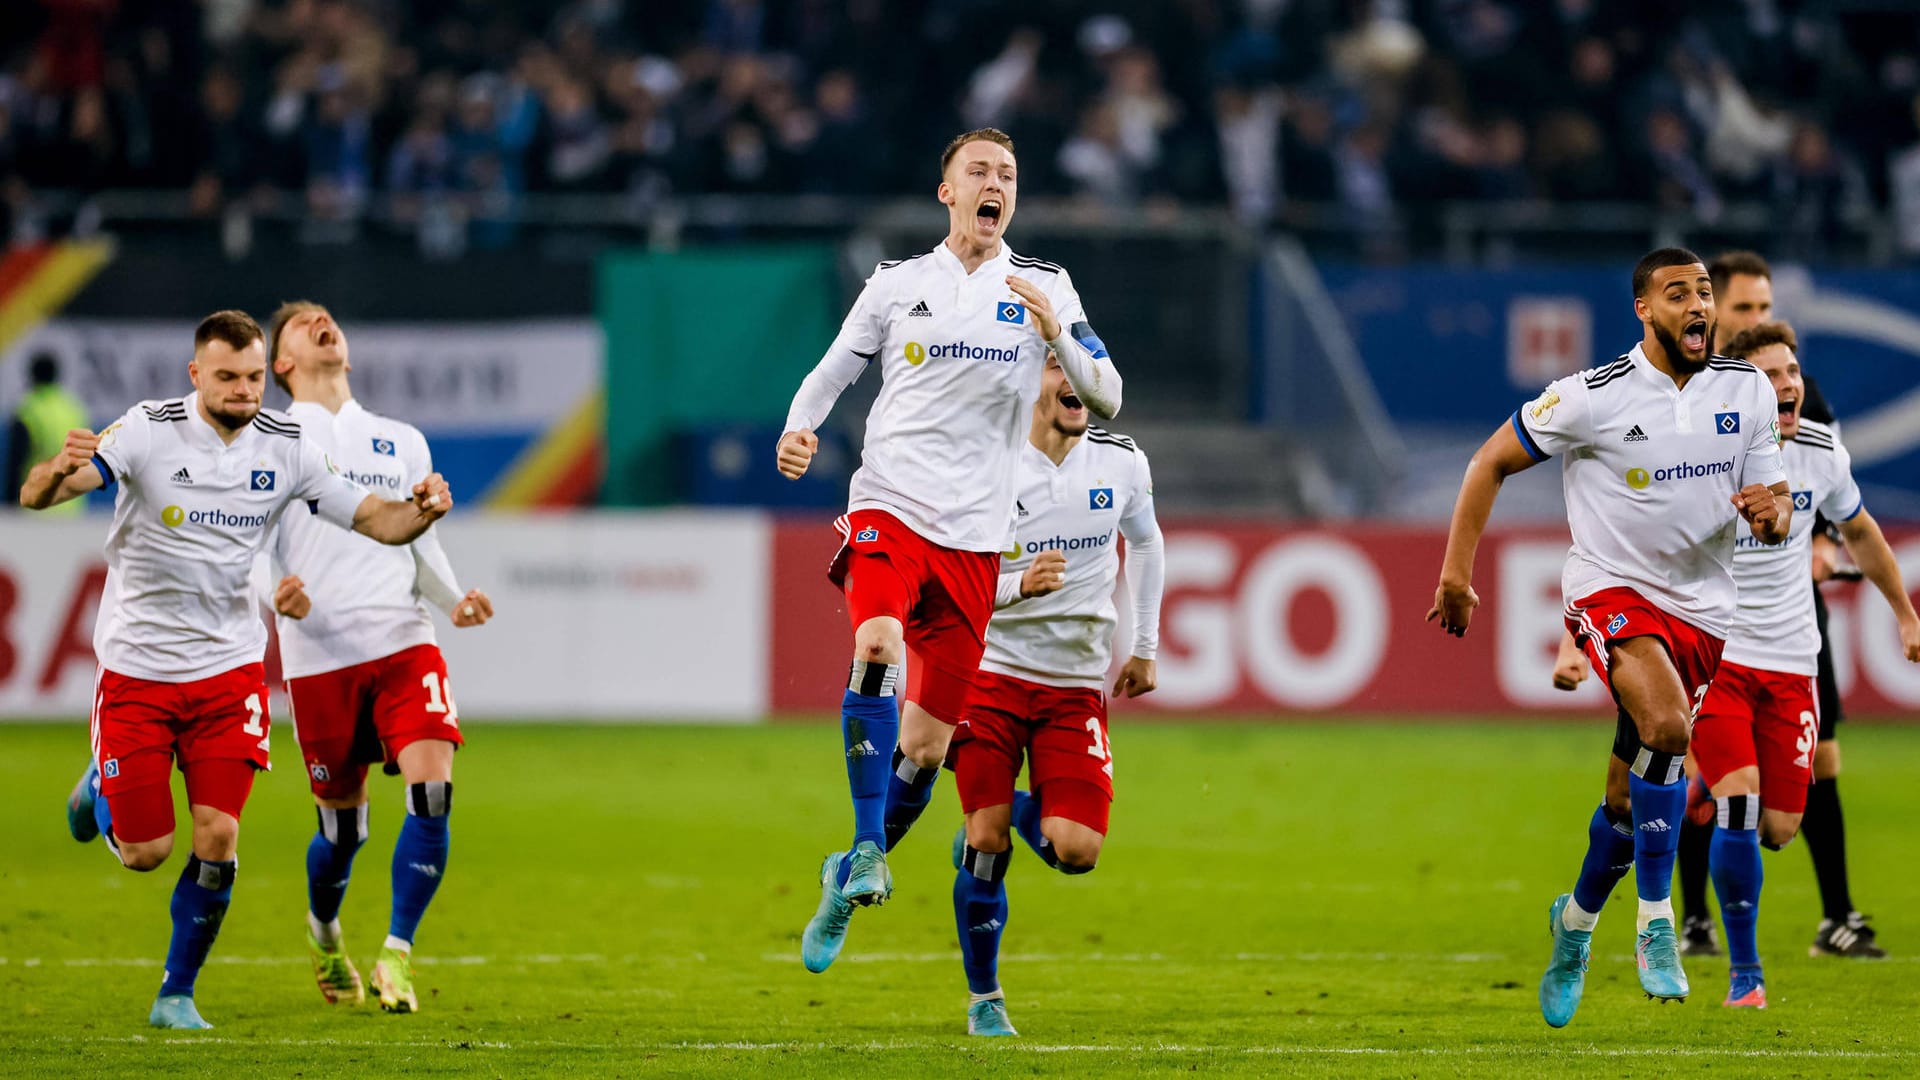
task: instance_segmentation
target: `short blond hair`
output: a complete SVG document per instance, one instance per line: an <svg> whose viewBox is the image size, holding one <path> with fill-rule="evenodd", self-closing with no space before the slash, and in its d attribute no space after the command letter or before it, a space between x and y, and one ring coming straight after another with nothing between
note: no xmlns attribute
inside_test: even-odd
<svg viewBox="0 0 1920 1080"><path fill-rule="evenodd" d="M1017 156L1012 138L1002 130L990 127L983 127L963 133L953 138L946 146L942 153L940 161L940 174L943 179L953 159L965 144L975 141L985 141L997 144L1007 150L1008 154Z"/></svg>
<svg viewBox="0 0 1920 1080"><path fill-rule="evenodd" d="M275 383L285 392L292 394L290 383L284 374L275 369L282 331L293 318L306 313L317 313L332 316L323 305L308 300L284 301L271 316L267 334L269 371Z"/></svg>

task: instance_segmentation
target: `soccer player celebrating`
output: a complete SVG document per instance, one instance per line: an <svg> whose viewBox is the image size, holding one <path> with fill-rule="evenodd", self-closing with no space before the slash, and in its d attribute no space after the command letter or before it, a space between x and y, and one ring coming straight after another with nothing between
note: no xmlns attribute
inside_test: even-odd
<svg viewBox="0 0 1920 1080"><path fill-rule="evenodd" d="M142 402L99 434L71 431L61 452L33 468L19 494L22 505L38 510L117 483L115 514L106 548L108 572L93 644L100 663L92 719L92 761L69 803L69 824L78 840L101 834L125 867L143 872L159 867L172 852L174 819L169 767L177 758L192 809L192 851L171 899L173 931L162 985L148 1019L159 1028L207 1029L193 1002L195 983L227 911L236 872L239 820L257 770L268 768L269 722L263 664L266 635L247 586L251 565L288 504L387 544L410 544L452 506L443 478L430 473L411 485L411 500L384 500L343 477L293 420L260 406L267 367L262 331L246 313L222 310L199 323L188 373L196 392L176 400Z"/></svg>
<svg viewBox="0 0 1920 1080"><path fill-rule="evenodd" d="M843 744L854 811L853 846L823 861L821 904L803 939L803 958L810 971L823 971L840 952L853 906L882 903L892 891L885 855L925 807L984 649L983 635L993 607L999 553L1007 544L1013 515L1015 466L1032 405L1039 397L1046 349L1056 352L1068 383L1091 413L1111 418L1121 405L1121 379L1061 266L1015 253L1003 240L1016 210L1017 168L1012 139L996 129L978 129L955 137L943 150L937 197L948 210L949 232L942 244L913 257L879 264L822 360L799 386L777 449L777 467L791 479L804 474L819 444L814 432L847 386L877 360L883 383L868 417L861 466L850 481L849 512L836 524L845 540L828 575L844 591L854 634L853 660L842 701Z"/></svg>
<svg viewBox="0 0 1920 1080"><path fill-rule="evenodd" d="M1849 455L1831 427L1803 418L1804 386L1794 351L1798 345L1788 324L1768 321L1741 333L1729 343L1727 354L1748 360L1769 378L1776 396L1784 465L1796 510L1788 543L1767 547L1741 537L1733 564L1739 602L1720 665L1693 729L1693 754L1716 807L1717 827L1711 835L1710 866L1721 909L1732 971L1726 1006L1765 1008L1767 1003L1755 936L1762 874L1760 847L1778 850L1795 836L1806 806L1819 725L1816 680L1819 637L1807 572L1816 511L1837 524L1851 556L1894 609L1906 659L1920 663L1920 623L1903 584L1898 564L1851 476Z"/></svg>
<svg viewBox="0 0 1920 1080"><path fill-rule="evenodd" d="M405 779L407 806L392 858L392 908L389 931L372 973L381 1008L404 1013L418 1010L410 957L415 932L447 869L453 752L464 742L428 604L447 612L456 628L481 625L493 614L489 598L478 589L462 593L433 530L403 548L387 547L315 522L312 515L293 513L282 519L271 547L272 562L288 571L274 590L282 668L320 824L308 848L308 944L318 986L328 1002L365 1000L362 980L344 948L338 917L355 854L368 835L367 765L380 759ZM283 304L269 322L272 377L294 400L287 414L357 482L373 489L403 491L433 471L427 442L416 428L363 409L351 396L348 338L323 306L305 301Z"/></svg>
<svg viewBox="0 0 1920 1080"><path fill-rule="evenodd" d="M1108 828L1113 768L1103 691L1117 615L1112 599L1121 567L1114 539L1116 529L1127 541L1127 575L1133 602L1134 645L1113 686L1113 694L1135 697L1155 690L1159 614L1165 564L1146 457L1129 438L1094 428L1056 361L1050 361L1020 462L1017 537L1004 558L985 653L969 704L954 736L955 772L966 823L955 839L954 911L969 991L968 1031L977 1036L1014 1036L997 973L1000 936L1009 916L1005 885L1014 829L1050 867L1077 875L1093 870ZM1014 790L1024 754L1028 761L1032 793Z"/></svg>
<svg viewBox="0 0 1920 1080"><path fill-rule="evenodd" d="M1681 767L1693 715L1712 680L1736 605L1731 563L1740 518L1761 543L1785 541L1793 513L1775 436L1775 398L1767 380L1751 364L1714 355L1715 303L1706 268L1692 252L1666 247L1643 257L1633 273L1634 307L1644 329L1642 342L1613 363L1556 381L1493 434L1469 464L1455 508L1439 585L1428 617L1456 636L1464 634L1479 599L1470 586L1473 554L1503 479L1557 454L1564 455L1563 480L1573 541L1563 576L1567 624L1620 707L1606 798L1589 823L1590 848L1573 893L1560 895L1549 908L1554 955L1541 984L1539 1001L1548 1024L1561 1027L1571 1019L1582 993L1591 933L1601 907L1629 865L1635 867L1640 901L1636 953L1642 987L1654 998L1684 999L1689 989L1677 952L1670 896L1675 842L1686 799Z"/></svg>

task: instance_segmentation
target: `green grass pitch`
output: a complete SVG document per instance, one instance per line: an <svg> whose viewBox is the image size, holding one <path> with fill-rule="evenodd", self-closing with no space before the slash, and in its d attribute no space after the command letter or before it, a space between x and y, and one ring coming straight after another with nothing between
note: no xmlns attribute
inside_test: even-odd
<svg viewBox="0 0 1920 1080"><path fill-rule="evenodd" d="M289 732L277 733L279 770L260 779L245 820L236 898L197 997L213 1033L165 1036L144 1026L167 940L166 904L182 855L153 875L135 875L65 836L61 803L86 753L80 725L0 725L0 1075L37 1076L747 1075L866 1076L1113 1075L1169 1071L1298 1076L1664 1076L1713 1069L1730 1076L1910 1076L1920 1071L1920 888L1912 824L1920 819L1920 728L1847 727L1845 791L1857 898L1896 955L1880 963L1809 959L1817 896L1804 850L1767 855L1761 939L1773 1007L1764 1013L1724 1011L1725 961L1692 961L1693 999L1661 1007L1639 994L1631 957L1632 883L1624 884L1601 921L1585 1004L1569 1029L1548 1030L1535 1008L1549 898L1570 886L1602 780L1611 723L1575 724L1115 724L1118 796L1110 844L1098 873L1069 880L1016 853L1002 975L1021 1038L983 1045L964 1036L965 993L952 926L948 847L958 816L950 782L895 858L896 895L884 908L857 913L843 960L822 977L800 967L797 934L816 904L818 858L849 831L838 735L827 725L715 728L475 725L458 765L451 868L417 943L423 1012L405 1018L325 1005L312 985L303 947L304 851L315 824ZM376 777L371 841L361 855L342 919L364 972L385 931L390 846L403 811L397 781Z"/></svg>

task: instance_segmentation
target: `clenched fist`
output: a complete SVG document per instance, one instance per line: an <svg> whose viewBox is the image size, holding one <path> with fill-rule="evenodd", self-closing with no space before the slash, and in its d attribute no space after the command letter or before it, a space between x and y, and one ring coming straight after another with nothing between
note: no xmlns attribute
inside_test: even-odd
<svg viewBox="0 0 1920 1080"><path fill-rule="evenodd" d="M1063 553L1056 551L1047 551L1039 554L1023 574L1021 580L1021 597L1031 598L1054 592L1064 587L1064 576L1066 561Z"/></svg>
<svg viewBox="0 0 1920 1080"><path fill-rule="evenodd" d="M449 486L441 475L435 471L412 488L412 495L416 508L424 515L437 520L445 515L452 507L452 498Z"/></svg>
<svg viewBox="0 0 1920 1080"><path fill-rule="evenodd" d="M817 435L807 428L784 433L776 447L778 471L790 480L798 479L805 474L818 450L819 442Z"/></svg>

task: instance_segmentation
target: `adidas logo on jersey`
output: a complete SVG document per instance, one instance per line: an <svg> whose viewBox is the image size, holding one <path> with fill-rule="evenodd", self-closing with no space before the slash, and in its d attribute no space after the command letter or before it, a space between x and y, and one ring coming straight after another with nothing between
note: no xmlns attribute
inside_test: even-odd
<svg viewBox="0 0 1920 1080"><path fill-rule="evenodd" d="M932 317L932 313L927 304L924 300L920 300L908 313L908 317Z"/></svg>
<svg viewBox="0 0 1920 1080"><path fill-rule="evenodd" d="M1648 440L1648 436L1644 432L1640 426L1636 424L1626 433L1623 439L1624 442L1643 442Z"/></svg>
<svg viewBox="0 0 1920 1080"><path fill-rule="evenodd" d="M174 484L192 486L193 482L187 469L183 467L170 477L171 480Z"/></svg>

